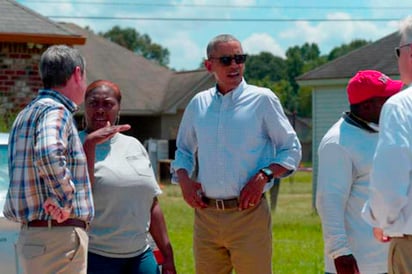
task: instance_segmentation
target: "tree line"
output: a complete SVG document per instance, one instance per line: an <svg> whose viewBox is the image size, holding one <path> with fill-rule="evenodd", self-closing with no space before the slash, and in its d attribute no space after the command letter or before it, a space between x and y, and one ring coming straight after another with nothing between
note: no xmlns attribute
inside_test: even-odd
<svg viewBox="0 0 412 274"><path fill-rule="evenodd" d="M276 93L285 109L301 117L311 117L312 113L311 93L311 89L307 87L300 87L296 81L296 77L305 73L319 66L348 53L351 51L371 43L371 41L360 40L354 40L348 44L343 44L332 49L329 54L321 55L317 43L305 43L301 46L292 46L287 49L285 58L276 56L269 52L264 52L254 55L249 55L246 62L245 77L249 83L269 88ZM122 28L118 26L114 26L109 30L98 34L162 66L168 67L169 63L170 54L169 50L156 43L153 42L148 34L141 34L133 28ZM201 67L203 67L203 62L201 62Z"/></svg>

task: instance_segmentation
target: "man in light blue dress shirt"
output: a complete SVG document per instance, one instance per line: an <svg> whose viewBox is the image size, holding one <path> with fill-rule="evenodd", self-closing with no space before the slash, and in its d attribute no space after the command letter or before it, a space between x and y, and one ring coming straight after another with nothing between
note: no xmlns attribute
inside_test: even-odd
<svg viewBox="0 0 412 274"><path fill-rule="evenodd" d="M247 84L243 77L246 56L239 41L231 35L219 35L209 42L207 49L206 69L215 76L216 86L197 94L187 106L180 125L177 140L177 150L172 166L173 180L181 186L183 196L188 205L194 208L195 217L194 224L194 245L195 267L197 274L209 273L220 274L232 273L233 268L237 274L262 273L272 273L272 238L270 209L263 194L273 185L273 179L289 175L297 168L301 158L301 146L295 132L284 113L278 98L271 90ZM198 178L191 178L195 168L196 156L198 161Z"/></svg>

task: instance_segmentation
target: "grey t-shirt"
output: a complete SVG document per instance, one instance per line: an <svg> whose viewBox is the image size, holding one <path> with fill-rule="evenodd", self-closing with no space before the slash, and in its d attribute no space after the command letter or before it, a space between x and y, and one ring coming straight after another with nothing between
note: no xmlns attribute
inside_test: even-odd
<svg viewBox="0 0 412 274"><path fill-rule="evenodd" d="M143 145L135 138L118 133L113 138L102 144L96 145L95 179L93 190L93 195L95 207L95 216L91 224L89 235L89 251L103 256L123 258L136 256L145 251L148 247L147 237L150 224L150 212L154 197L162 193L156 181L148 154ZM85 138L86 132L80 132L82 142Z"/></svg>

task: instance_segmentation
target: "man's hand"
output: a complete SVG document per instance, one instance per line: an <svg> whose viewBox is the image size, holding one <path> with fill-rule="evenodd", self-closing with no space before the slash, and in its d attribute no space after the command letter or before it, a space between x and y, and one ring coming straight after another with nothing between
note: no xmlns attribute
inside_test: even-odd
<svg viewBox="0 0 412 274"><path fill-rule="evenodd" d="M334 260L335 267L337 272L337 274L360 274L357 264L356 260L352 254L348 255L346 255L338 257Z"/></svg>
<svg viewBox="0 0 412 274"><path fill-rule="evenodd" d="M194 208L204 208L208 206L203 202L202 198L203 194L202 187L200 183L189 179L189 180L182 182L178 182L181 187L182 192L185 202Z"/></svg>
<svg viewBox="0 0 412 274"><path fill-rule="evenodd" d="M390 241L390 237L389 237L385 235L384 234L382 229L380 228L374 227L373 230L373 232L375 239L379 241L380 242L385 243Z"/></svg>
<svg viewBox="0 0 412 274"><path fill-rule="evenodd" d="M188 175L186 171L187 170L179 169L177 172L179 180L179 184L181 188L183 197L187 204L194 208L206 208L207 204L203 202L202 198L204 194L202 189L202 185L198 182L191 180Z"/></svg>
<svg viewBox="0 0 412 274"><path fill-rule="evenodd" d="M267 179L263 174L259 172L248 181L241 191L239 199L239 209L241 210L246 209L252 207L256 205L260 202L262 195L264 187L267 183Z"/></svg>
<svg viewBox="0 0 412 274"><path fill-rule="evenodd" d="M51 215L52 219L56 220L59 224L65 221L69 218L71 211L71 209L67 208L62 208L58 205L56 204L52 198L47 198L43 205L44 209L47 214Z"/></svg>

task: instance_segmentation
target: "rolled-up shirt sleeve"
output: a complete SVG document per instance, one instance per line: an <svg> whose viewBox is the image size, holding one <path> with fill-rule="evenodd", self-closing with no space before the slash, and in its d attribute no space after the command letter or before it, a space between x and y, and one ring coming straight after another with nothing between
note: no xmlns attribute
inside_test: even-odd
<svg viewBox="0 0 412 274"><path fill-rule="evenodd" d="M179 127L179 130L176 142L177 149L175 153L175 160L171 162L172 183L178 183L176 171L180 169L185 169L191 177L195 168L195 155L197 148L197 140L193 122L194 112L193 105L196 103L193 99L189 104L185 110L182 120Z"/></svg>
<svg viewBox="0 0 412 274"><path fill-rule="evenodd" d="M275 96L269 93L270 96L266 96L268 106L264 107L265 111L264 120L264 125L273 144L274 151L273 153L274 157L270 162L278 164L289 170L290 172L285 174L285 177L295 170L296 170L300 162L302 154L301 151L301 145L296 133L285 114L278 98Z"/></svg>

